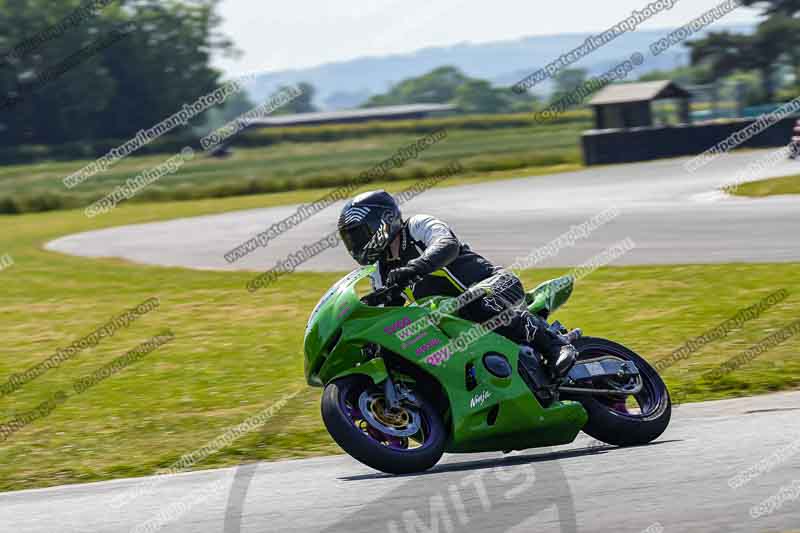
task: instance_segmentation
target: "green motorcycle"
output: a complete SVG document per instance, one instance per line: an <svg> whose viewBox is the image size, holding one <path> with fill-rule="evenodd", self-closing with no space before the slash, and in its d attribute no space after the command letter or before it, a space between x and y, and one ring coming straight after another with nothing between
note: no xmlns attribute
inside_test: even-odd
<svg viewBox="0 0 800 533"><path fill-rule="evenodd" d="M455 299L441 296L426 298L404 307L384 306L396 296L400 288L385 288L360 298L356 286L371 274L375 267L362 267L345 276L322 297L309 318L304 341L306 379L310 385L323 387L322 418L333 439L351 456L374 469L393 474L417 473L433 467L445 452L462 453L515 450L569 444L580 431L611 445L626 446L648 443L663 434L671 418L671 402L667 388L655 369L637 354L616 342L585 336L573 343L581 355L566 378L554 379L540 356L485 328L457 316ZM529 310L547 319L573 292L573 279L565 277L546 282L525 295ZM567 331L556 321L550 326L557 332Z"/></svg>

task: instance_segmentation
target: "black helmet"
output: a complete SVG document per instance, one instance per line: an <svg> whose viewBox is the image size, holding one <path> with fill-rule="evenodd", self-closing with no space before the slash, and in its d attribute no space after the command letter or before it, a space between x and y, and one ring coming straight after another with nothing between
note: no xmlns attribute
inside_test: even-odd
<svg viewBox="0 0 800 533"><path fill-rule="evenodd" d="M339 233L350 255L361 265L368 265L376 262L403 227L402 217L398 204L391 195L382 190L362 193L346 203L342 210L338 223Z"/></svg>

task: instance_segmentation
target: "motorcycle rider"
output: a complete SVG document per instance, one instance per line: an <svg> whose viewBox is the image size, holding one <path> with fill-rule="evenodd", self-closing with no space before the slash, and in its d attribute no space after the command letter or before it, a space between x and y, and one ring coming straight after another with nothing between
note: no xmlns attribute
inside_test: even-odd
<svg viewBox="0 0 800 533"><path fill-rule="evenodd" d="M565 377L576 361L577 351L571 344L581 333L577 329L564 336L552 330L544 319L529 312L524 304L525 291L519 278L509 271L494 265L461 242L447 224L430 215L416 215L404 221L397 203L391 195L382 190L363 193L348 201L342 210L338 223L339 233L350 255L361 265L377 264L372 279L373 291L389 285L404 288L404 295L390 305L403 305L406 301L434 295L457 296L474 287L487 288L487 295L470 302L460 310L460 317L476 322L485 322L508 308L512 317L508 324L497 328L498 333L523 346L522 353L530 353L524 349L531 346L544 356L548 366L555 377Z"/></svg>

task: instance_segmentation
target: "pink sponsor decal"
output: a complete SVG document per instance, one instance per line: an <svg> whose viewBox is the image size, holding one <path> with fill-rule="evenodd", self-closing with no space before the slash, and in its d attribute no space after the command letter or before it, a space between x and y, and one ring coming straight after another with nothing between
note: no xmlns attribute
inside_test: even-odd
<svg viewBox="0 0 800 533"><path fill-rule="evenodd" d="M391 325L384 328L384 333L391 335L404 328L411 324L411 320L409 317L405 317Z"/></svg>
<svg viewBox="0 0 800 533"><path fill-rule="evenodd" d="M429 351L442 343L439 339L434 339L430 341L417 348L416 353L417 355L421 355Z"/></svg>
<svg viewBox="0 0 800 533"><path fill-rule="evenodd" d="M443 363L450 359L452 352L448 346L446 346L438 351L432 354L426 358L426 362L433 366L438 366Z"/></svg>
<svg viewBox="0 0 800 533"><path fill-rule="evenodd" d="M402 348L405 349L412 345L413 345L420 341L428 335L428 333L427 332L423 332L418 335L412 339L407 341L402 344Z"/></svg>

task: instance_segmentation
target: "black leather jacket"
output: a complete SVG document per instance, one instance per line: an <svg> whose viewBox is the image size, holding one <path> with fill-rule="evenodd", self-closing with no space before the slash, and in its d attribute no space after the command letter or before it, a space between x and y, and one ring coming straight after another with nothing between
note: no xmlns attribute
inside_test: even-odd
<svg viewBox="0 0 800 533"><path fill-rule="evenodd" d="M424 279L409 287L410 291L409 297L415 299L435 295L457 296L473 285L493 275L501 269L470 249L469 245L460 241L450 227L440 220L428 215L415 215L406 221L400 235L401 240L400 244L399 257L391 257L391 245L377 265L376 273L372 277L373 288L378 289L384 286L384 280L392 269L408 265L416 267Z"/></svg>

